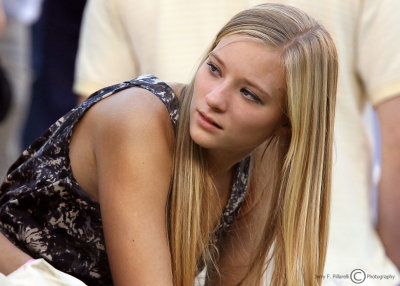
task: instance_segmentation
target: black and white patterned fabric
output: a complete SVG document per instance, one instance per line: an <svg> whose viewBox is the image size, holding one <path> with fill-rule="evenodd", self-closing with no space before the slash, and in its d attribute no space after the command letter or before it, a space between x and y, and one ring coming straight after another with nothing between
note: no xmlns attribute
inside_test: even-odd
<svg viewBox="0 0 400 286"><path fill-rule="evenodd" d="M16 245L34 258L43 258L58 269L74 276L89 285L112 285L111 275L108 263L103 233L99 204L89 198L81 188L73 176L69 159L69 145L74 127L89 108L101 100L121 90L135 86L147 89L157 96L165 105L169 112L172 123L175 128L179 115L179 107L177 98L169 86L152 75L144 75L129 81L102 89L95 93L86 101L72 110L54 124L24 152L10 168L4 183L0 186L0 231L5 235ZM230 198L224 211L220 226L216 234L218 238L229 229L235 218L245 197L249 167L249 157L238 164Z"/></svg>

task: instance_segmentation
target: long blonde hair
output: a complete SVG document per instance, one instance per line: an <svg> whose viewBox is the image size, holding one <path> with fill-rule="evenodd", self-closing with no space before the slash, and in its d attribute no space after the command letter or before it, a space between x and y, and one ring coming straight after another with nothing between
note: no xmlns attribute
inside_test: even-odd
<svg viewBox="0 0 400 286"><path fill-rule="evenodd" d="M241 34L261 41L270 46L278 48L282 51L281 62L285 72L287 89L285 111L290 127L290 137L286 140L275 140L280 147L275 171L270 173L277 174L276 184L267 187L273 190L270 203L271 208L266 214L267 220L263 236L250 263L249 270L240 285L256 285L267 266L272 270L271 285L318 285L322 281L315 276L323 273L327 244L331 178L332 150L334 115L337 79L337 55L332 39L324 28L317 22L298 9L289 6L277 4L263 4L241 12L232 18L220 31L208 52L212 51L223 37L234 34ZM167 217L174 285L192 285L197 272L199 260L206 265L215 266L213 234L217 226L214 217L220 215L213 207L218 196L209 173L202 149L191 140L189 132L189 108L193 91L194 78L183 92L175 151L174 166L169 202L167 206Z"/></svg>

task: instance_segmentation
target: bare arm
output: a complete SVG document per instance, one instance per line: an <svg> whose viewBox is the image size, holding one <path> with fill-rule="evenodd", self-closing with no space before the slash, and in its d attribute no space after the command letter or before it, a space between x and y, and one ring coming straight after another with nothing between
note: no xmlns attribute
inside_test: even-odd
<svg viewBox="0 0 400 286"><path fill-rule="evenodd" d="M22 251L13 244L0 232L0 273L7 275L17 269L29 260L31 257Z"/></svg>
<svg viewBox="0 0 400 286"><path fill-rule="evenodd" d="M379 118L381 133L382 154L381 175L379 186L378 215L378 231L386 250L387 254L400 269L400 226L399 222L400 212L400 138L400 95L378 105L376 109Z"/></svg>
<svg viewBox="0 0 400 286"><path fill-rule="evenodd" d="M172 144L173 132L167 111L163 105L155 96L144 90L136 90L135 99L124 100L124 96L116 95L108 99L109 103L102 105L106 108L105 113L101 111L94 141L94 148L96 160L99 191L99 201L101 209L107 251L113 279L115 285L172 285L172 276L167 235L165 210L172 168Z"/></svg>
<svg viewBox="0 0 400 286"><path fill-rule="evenodd" d="M6 24L6 20L7 21L3 6L2 1L3 0L0 0L0 37L2 33Z"/></svg>

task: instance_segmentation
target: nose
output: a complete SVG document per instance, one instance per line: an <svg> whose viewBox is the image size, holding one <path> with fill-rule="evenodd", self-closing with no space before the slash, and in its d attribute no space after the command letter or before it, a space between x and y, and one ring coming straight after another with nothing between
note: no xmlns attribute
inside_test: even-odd
<svg viewBox="0 0 400 286"><path fill-rule="evenodd" d="M227 109L229 102L229 91L226 85L222 84L221 84L214 86L210 91L210 92L206 94L205 99L206 97L206 102L209 106L212 109L219 112L225 112Z"/></svg>

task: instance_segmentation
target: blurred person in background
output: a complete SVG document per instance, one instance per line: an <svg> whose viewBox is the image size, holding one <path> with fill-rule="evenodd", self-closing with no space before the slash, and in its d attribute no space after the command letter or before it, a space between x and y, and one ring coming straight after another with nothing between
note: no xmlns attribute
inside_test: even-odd
<svg viewBox="0 0 400 286"><path fill-rule="evenodd" d="M10 85L7 75L6 75L2 66L1 61L0 62L0 123L6 118L11 107L11 103L12 97ZM0 3L0 37L6 22L6 18L2 4L1 0Z"/></svg>
<svg viewBox="0 0 400 286"><path fill-rule="evenodd" d="M81 19L86 0L76 0L72 1L64 0L44 0L41 17L33 28L33 64L35 75L33 83L32 99L23 134L23 143L25 148L44 132L50 125L76 105L77 97L72 90L75 65L75 60L79 38Z"/></svg>
<svg viewBox="0 0 400 286"><path fill-rule="evenodd" d="M0 59L1 65L4 71L4 75L9 83L11 98L10 107L7 114L3 114L0 124L0 178L3 179L7 170L11 163L15 160L22 149L21 139L22 135L22 130L26 115L27 108L30 100L31 80L31 66L30 55L31 43L30 26L36 21L40 14L41 0L0 0L0 6L2 5L4 11L2 19L3 26L3 30L0 36Z"/></svg>
<svg viewBox="0 0 400 286"><path fill-rule="evenodd" d="M366 280L362 285L398 285L400 277L398 270L400 266L400 189L400 109L400 54L398 49L400 36L400 2L395 0L334 1L286 0L274 0L273 2L291 4L302 9L322 22L332 34L338 49L340 63L335 134L336 163L334 163L330 236L325 273L350 274L355 268L360 268L367 274L391 274L397 277L393 280ZM382 159L381 164L381 173L378 185L378 194L377 225L374 225L374 198L373 153L372 144L368 133L373 126L366 125L365 116L368 106L372 106L376 111L379 121ZM343 278L337 281L343 284Z"/></svg>
<svg viewBox="0 0 400 286"><path fill-rule="evenodd" d="M314 1L308 0L281 0L276 2L297 6L320 20L332 34L337 45L340 62L336 125L330 236L325 274L348 274L358 267L367 273L395 275L399 280L400 254L400 229L399 224L400 208L400 142L400 54L398 50L400 35L400 1L394 0L337 1L327 0ZM160 1L136 0L126 1L90 0L85 13L79 49L74 89L83 99L96 90L104 86L132 78L141 73L151 73L171 81L184 81L199 59L198 54L211 39L211 33L238 10L265 1L218 1L208 0L200 1L178 0ZM381 175L379 183L378 234L373 219L373 198L372 149L365 120L365 113L367 105L372 105L378 114L381 131L382 160ZM396 280L367 281L362 285L396 285ZM349 282L338 278L335 283L340 284Z"/></svg>

